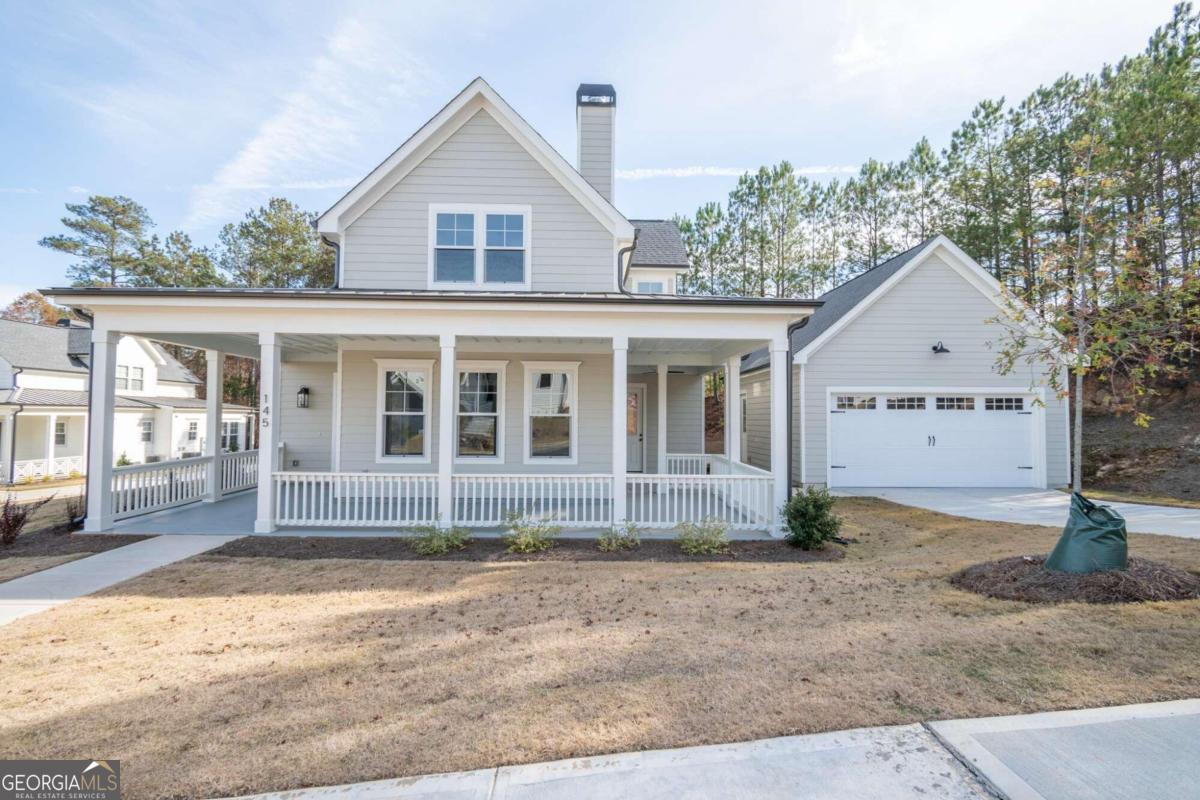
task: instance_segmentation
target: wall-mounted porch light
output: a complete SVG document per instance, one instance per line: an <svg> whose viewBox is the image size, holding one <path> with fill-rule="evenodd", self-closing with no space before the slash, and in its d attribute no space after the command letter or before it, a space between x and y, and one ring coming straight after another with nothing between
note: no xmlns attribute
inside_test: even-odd
<svg viewBox="0 0 1200 800"><path fill-rule="evenodd" d="M297 408L305 409L309 407L310 389L306 386L301 386L297 392L296 399Z"/></svg>
<svg viewBox="0 0 1200 800"><path fill-rule="evenodd" d="M943 345L942 341L939 340L931 349L934 354L943 354L948 353L951 351Z"/></svg>

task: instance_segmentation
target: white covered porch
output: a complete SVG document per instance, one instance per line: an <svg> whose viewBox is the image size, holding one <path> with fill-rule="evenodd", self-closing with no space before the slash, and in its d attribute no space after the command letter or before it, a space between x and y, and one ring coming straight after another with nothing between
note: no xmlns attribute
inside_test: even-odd
<svg viewBox="0 0 1200 800"><path fill-rule="evenodd" d="M551 519L568 532L600 531L629 522L648 533L670 535L680 523L716 517L738 535L779 534L778 512L789 492L785 447L767 471L739 462L736 434L740 429L739 377L741 355L767 345L774 370L787 370L786 321L776 312L714 320L667 314L639 327L620 319L598 320L543 311L503 330L481 330L469 317L440 313L425 319L438 334L414 330L422 315L362 316L345 330L324 330L317 314L312 332L252 331L214 333L143 325L127 332L208 350L210 399L219 383L223 352L258 358L261 366L259 450L116 469L107 466L112 433L97 425L92 431L87 530L140 530L147 525L204 527L203 516L254 533L345 531L376 535L429 525L461 525L476 531L500 531L510 514ZM703 378L714 371L724 371L726 454L704 454ZM109 418L113 330L94 332L93 419ZM223 500L221 510L197 508L136 520L139 516L252 488L253 514L246 499ZM773 438L786 436L786 381L779 380L771 399ZM613 329L639 330L639 336L612 335ZM208 412L219 416L219 403L210 400ZM727 337L715 337L717 320Z"/></svg>

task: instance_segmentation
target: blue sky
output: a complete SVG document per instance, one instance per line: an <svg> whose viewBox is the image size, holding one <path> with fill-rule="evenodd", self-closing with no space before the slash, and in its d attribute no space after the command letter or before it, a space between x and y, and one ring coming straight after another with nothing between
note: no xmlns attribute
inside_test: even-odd
<svg viewBox="0 0 1200 800"><path fill-rule="evenodd" d="M218 228L276 193L312 210L323 210L478 74L483 76L570 161L574 152L574 89L579 82L611 82L617 87L617 206L630 217L668 217L725 196L740 170L785 159L820 180L852 170L866 158L898 159L924 134L939 148L980 98L1019 97L1066 71L1085 72L1141 49L1152 30L1170 17L1172 2L1088 0L1046 2L713 2L473 3L152 2L44 3L4 0L0 39L0 151L6 155L0 171L0 303L26 289L64 283L68 258L37 246L39 237L59 231L65 203L82 202L89 193L129 195L149 208L161 234L180 227L202 245L214 242Z"/></svg>

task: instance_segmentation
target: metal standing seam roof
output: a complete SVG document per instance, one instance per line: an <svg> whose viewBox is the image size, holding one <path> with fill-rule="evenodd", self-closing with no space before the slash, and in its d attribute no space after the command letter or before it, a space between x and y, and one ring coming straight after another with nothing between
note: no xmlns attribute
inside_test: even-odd
<svg viewBox="0 0 1200 800"><path fill-rule="evenodd" d="M874 267L865 271L818 297L822 304L807 320L805 324L793 331L790 346L790 353L795 354L808 345L873 292L889 278L905 266L931 242L937 237L932 237ZM765 347L742 357L741 373L754 371L769 365L769 354Z"/></svg>
<svg viewBox="0 0 1200 800"><path fill-rule="evenodd" d="M629 263L631 267L670 267L691 268L679 228L673 220L629 220L635 226L636 244Z"/></svg>
<svg viewBox="0 0 1200 800"><path fill-rule="evenodd" d="M0 404L48 407L75 407L88 408L88 392L83 390L71 390L19 387L15 389L0 391ZM150 397L135 397L117 394L113 400L116 408L151 409L168 408L189 409L202 409L206 407L206 400L199 398ZM224 404L224 410L243 411L252 411L251 407L234 404Z"/></svg>

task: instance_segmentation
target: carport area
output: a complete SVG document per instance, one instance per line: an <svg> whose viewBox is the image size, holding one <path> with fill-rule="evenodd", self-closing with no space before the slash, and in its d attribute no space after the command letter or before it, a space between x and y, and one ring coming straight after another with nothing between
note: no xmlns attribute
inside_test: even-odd
<svg viewBox="0 0 1200 800"><path fill-rule="evenodd" d="M836 494L880 498L904 505L927 509L941 513L981 520L1060 527L1066 522L1071 496L1062 491L1010 488L838 488ZM1124 516L1129 532L1200 538L1200 509L1113 502L1109 504Z"/></svg>

